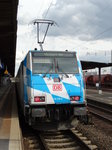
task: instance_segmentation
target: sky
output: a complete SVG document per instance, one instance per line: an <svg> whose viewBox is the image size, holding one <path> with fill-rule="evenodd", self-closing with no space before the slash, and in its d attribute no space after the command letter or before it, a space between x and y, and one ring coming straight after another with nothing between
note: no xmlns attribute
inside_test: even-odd
<svg viewBox="0 0 112 150"><path fill-rule="evenodd" d="M17 38L16 67L16 71L17 71L19 64L25 56L28 51L35 48L40 49L39 45L37 43L36 30L36 26L33 25L33 20L38 19L49 19L55 21L57 25L50 27L46 38L43 46L45 50L56 50L65 51L66 49L70 51L76 51L78 54L81 60L96 61L105 62L109 62L111 61L112 39L112 17L111 13L112 9L112 0L108 0L104 1L100 0L48 0L19 0L18 15L18 25ZM42 34L45 27L43 24L40 28Z"/></svg>

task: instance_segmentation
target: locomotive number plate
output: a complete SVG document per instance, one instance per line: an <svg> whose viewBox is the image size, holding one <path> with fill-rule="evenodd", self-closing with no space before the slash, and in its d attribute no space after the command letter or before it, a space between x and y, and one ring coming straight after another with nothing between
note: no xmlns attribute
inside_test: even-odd
<svg viewBox="0 0 112 150"><path fill-rule="evenodd" d="M62 84L53 84L53 91L62 91Z"/></svg>

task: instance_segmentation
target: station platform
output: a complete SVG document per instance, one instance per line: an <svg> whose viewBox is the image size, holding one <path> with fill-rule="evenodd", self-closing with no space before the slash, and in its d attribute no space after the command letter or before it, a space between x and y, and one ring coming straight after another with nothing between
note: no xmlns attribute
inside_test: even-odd
<svg viewBox="0 0 112 150"><path fill-rule="evenodd" d="M111 91L107 92L108 91L102 91L99 95L99 90L93 89L86 89L86 99L92 99L93 100L102 102L107 104L112 105L112 92Z"/></svg>
<svg viewBox="0 0 112 150"><path fill-rule="evenodd" d="M0 89L0 150L22 150L21 129L20 131L18 116L17 106L16 95L15 88L14 84L9 85L11 86L8 85L8 87L3 87L3 90L1 86Z"/></svg>

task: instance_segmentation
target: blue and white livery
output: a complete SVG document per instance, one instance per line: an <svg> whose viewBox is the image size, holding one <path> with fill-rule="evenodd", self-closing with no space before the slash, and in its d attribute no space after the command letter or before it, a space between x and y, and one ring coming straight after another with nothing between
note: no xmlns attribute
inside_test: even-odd
<svg viewBox="0 0 112 150"><path fill-rule="evenodd" d="M36 124L36 125L43 122L57 122L55 123L64 122L70 122L70 123L76 118L87 115L86 114L86 109L84 93L84 87L82 71L80 62L77 56L76 52L72 52L48 51L29 51L25 58L21 63L17 76L19 79L19 81L17 85L21 107L23 111L25 118L28 123L32 125Z"/></svg>

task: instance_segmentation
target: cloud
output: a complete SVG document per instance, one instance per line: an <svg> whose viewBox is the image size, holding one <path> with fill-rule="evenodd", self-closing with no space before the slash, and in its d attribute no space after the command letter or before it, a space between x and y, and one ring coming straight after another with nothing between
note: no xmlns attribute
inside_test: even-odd
<svg viewBox="0 0 112 150"><path fill-rule="evenodd" d="M76 37L80 40L84 41L102 39L108 39L112 38L112 17L111 13L112 7L112 0L105 1L99 0L83 0L85 1L79 0L57 0L55 4L56 5L52 5L48 13L47 18L56 21L59 26L60 27L52 28L49 31L49 35L56 36L67 36ZM44 17L47 11L47 10L43 13L43 15Z"/></svg>
<svg viewBox="0 0 112 150"><path fill-rule="evenodd" d="M32 17L28 12L23 14L19 16L18 17L18 24L21 25L27 25L31 22L32 18Z"/></svg>
<svg viewBox="0 0 112 150"><path fill-rule="evenodd" d="M77 38L82 41L88 41L99 40L103 39L107 40L112 38L112 17L111 13L112 7L112 0L105 1L99 0L83 0L85 1L79 0L59 0L55 1L55 4L53 4L53 0L49 12L48 9L50 5L47 4L46 9L43 14L43 19L46 15L46 19L51 19L57 22L58 26L50 28L49 32L48 33L49 36L70 36L73 38ZM19 9L18 22L20 26L28 26L29 23L33 20L38 18L38 15L41 11L40 7L41 8L46 8L44 7L46 6L42 7L44 3L41 3L41 5L35 0L33 4L30 0L29 1L29 2L25 7L24 5ZM32 27L31 34L35 34L36 30L35 31L35 27ZM36 4L38 4L38 9L35 8ZM32 11L28 11L32 9L33 7Z"/></svg>

